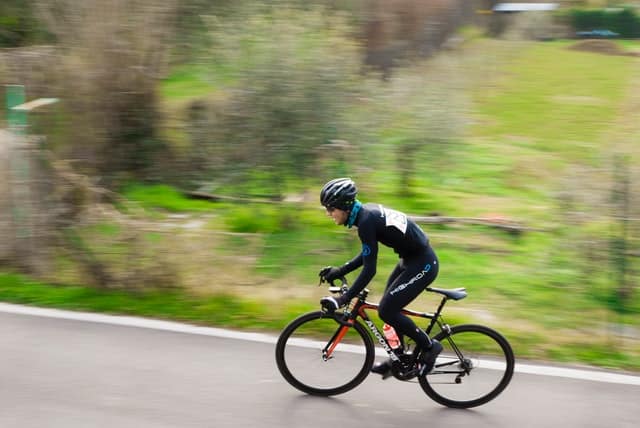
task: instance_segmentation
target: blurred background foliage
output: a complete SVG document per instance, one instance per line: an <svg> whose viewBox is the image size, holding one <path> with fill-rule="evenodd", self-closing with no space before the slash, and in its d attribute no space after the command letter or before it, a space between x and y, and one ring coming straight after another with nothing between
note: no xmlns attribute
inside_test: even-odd
<svg viewBox="0 0 640 428"><path fill-rule="evenodd" d="M300 311L315 308L324 289L315 287L320 267L344 262L359 250L357 234L335 227L318 205L317 189L331 177L349 175L358 182L361 200L388 204L420 219L443 264L439 287L467 286L471 298L451 308L452 320L487 323L505 331L523 357L586 362L615 367L640 369L639 225L638 154L640 77L637 6L609 1L561 1L559 10L501 15L488 12L497 1L437 0L352 0L348 1L114 0L4 0L0 12L0 83L25 86L27 98L58 97L60 102L29 113L29 136L22 138L0 129L0 231L5 238L0 244L0 295L3 300L185 319L198 322L275 330ZM575 40L576 32L605 28L621 33L623 40ZM386 275L396 262L393 254L382 254L372 297L381 295ZM434 302L424 295L414 305L427 310ZM5 109L0 112L3 128L9 127Z"/></svg>

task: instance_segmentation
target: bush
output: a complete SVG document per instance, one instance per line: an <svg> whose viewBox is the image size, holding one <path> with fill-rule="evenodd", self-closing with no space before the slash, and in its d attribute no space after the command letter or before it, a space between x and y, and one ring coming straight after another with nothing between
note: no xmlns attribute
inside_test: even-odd
<svg viewBox="0 0 640 428"><path fill-rule="evenodd" d="M59 54L56 63L49 72L54 77L51 92L62 98L63 117L68 121L65 127L66 134L59 137L64 141L66 156L81 160L85 170L100 175L108 180L123 174L140 172L151 163L154 152L160 147L154 133L158 115L157 110L156 87L166 65L169 42L172 31L171 21L177 1L146 0L133 2L105 2L98 0L63 0L55 2L39 0L33 2L36 13L55 38Z"/></svg>
<svg viewBox="0 0 640 428"><path fill-rule="evenodd" d="M238 233L271 233L278 232L281 228L281 223L280 219L281 213L276 207L271 207L251 205L247 205L232 209L227 215L227 223L231 231Z"/></svg>
<svg viewBox="0 0 640 428"><path fill-rule="evenodd" d="M581 9L574 9L569 12L570 21L576 32L583 31L590 31L596 29L605 29L619 33L622 38L635 38L640 37L640 18L633 9L629 8L615 10L597 9L591 9L587 10Z"/></svg>
<svg viewBox="0 0 640 428"><path fill-rule="evenodd" d="M211 37L214 43L210 57L213 58L212 70L224 70L235 85L213 105L193 107L190 127L192 149L199 151L195 157L207 156L207 177L248 185L259 183L267 194L281 195L286 182L300 184L300 178L315 176L317 171L304 167L317 159L319 149L342 135L346 127L344 117L347 105L351 102L352 88L360 66L359 48L349 37L349 27L339 18L326 18L323 10L317 9L302 11L282 7L269 10L249 13L240 18L217 21L214 16L210 18Z"/></svg>
<svg viewBox="0 0 640 428"><path fill-rule="evenodd" d="M30 2L22 0L3 0L0 3L0 47L15 47L22 46L35 41L43 36L42 31L39 27L38 23L34 16Z"/></svg>

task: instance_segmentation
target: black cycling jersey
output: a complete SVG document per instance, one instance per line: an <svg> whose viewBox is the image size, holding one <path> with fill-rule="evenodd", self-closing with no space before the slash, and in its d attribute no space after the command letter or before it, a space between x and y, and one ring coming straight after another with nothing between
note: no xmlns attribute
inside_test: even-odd
<svg viewBox="0 0 640 428"><path fill-rule="evenodd" d="M412 301L430 284L436 279L439 269L438 259L430 246L427 236L417 224L401 212L387 208L381 205L371 203L363 205L356 200L350 212L346 227L357 226L359 237L362 243L362 251L354 258L340 269L342 276L362 266L362 271L345 294L345 300L350 300L363 290L375 275L377 268L378 242L390 247L399 255L400 259L387 281L387 286L378 308L378 314L384 322L394 327L401 339L405 336L411 337L419 348L428 349L431 345L431 341L424 330L417 327L412 319L402 313L402 309Z"/></svg>
<svg viewBox="0 0 640 428"><path fill-rule="evenodd" d="M429 242L427 237L420 227L403 213L378 204L368 203L361 206L353 223L358 229L358 234L362 244L362 252L344 266L345 275L363 265L363 269L346 294L349 299L355 297L369 283L376 273L377 266L378 242L393 249L401 259L406 259L423 254L429 250Z"/></svg>

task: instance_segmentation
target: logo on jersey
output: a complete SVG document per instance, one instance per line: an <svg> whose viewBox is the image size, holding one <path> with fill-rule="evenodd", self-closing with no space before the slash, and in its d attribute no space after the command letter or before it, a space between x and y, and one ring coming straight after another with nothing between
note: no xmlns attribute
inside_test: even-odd
<svg viewBox="0 0 640 428"><path fill-rule="evenodd" d="M363 244L362 247L362 253L363 257L369 256L371 253L371 249L367 244Z"/></svg>

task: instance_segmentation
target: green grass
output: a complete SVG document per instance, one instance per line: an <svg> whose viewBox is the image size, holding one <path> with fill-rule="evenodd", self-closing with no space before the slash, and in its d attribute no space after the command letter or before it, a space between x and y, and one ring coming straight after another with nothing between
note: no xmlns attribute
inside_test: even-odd
<svg viewBox="0 0 640 428"><path fill-rule="evenodd" d="M170 212L198 212L211 211L215 205L214 203L202 200L196 200L189 198L173 187L166 185L153 185L131 184L123 188L122 193L125 198L135 201L145 208L152 210L160 209Z"/></svg>
<svg viewBox="0 0 640 428"><path fill-rule="evenodd" d="M0 273L0 301L46 307L150 317L190 322L196 324L258 329L274 331L280 329L293 315L284 308L277 305L269 305L253 300L225 294L206 296L197 296L180 290L131 292L120 290L101 290L80 286L61 285L55 286L31 280L21 275L9 273Z"/></svg>
<svg viewBox="0 0 640 428"><path fill-rule="evenodd" d="M634 89L630 85L637 73L638 59L630 57L608 56L568 50L565 42L531 44L505 61L505 67L493 72L482 85L477 85L474 94L476 124L469 129L467 143L457 160L460 168L452 172L466 186L473 185L473 191L462 195L471 211L477 209L474 199L483 194L505 202L500 204L505 213L525 218L530 222L549 222L553 200L550 196L570 165L578 165L582 168L607 166L610 131L620 116L633 114L622 110L626 98Z"/></svg>
<svg viewBox="0 0 640 428"><path fill-rule="evenodd" d="M179 100L187 98L202 97L209 93L214 92L221 87L216 82L215 75L210 68L200 65L183 65L173 70L170 76L162 81L160 87L160 93L164 99Z"/></svg>
<svg viewBox="0 0 640 428"><path fill-rule="evenodd" d="M586 142L597 142L617 114L620 100L629 89L627 85L636 66L636 60L626 57L606 57L593 53L569 51L562 45L538 44L526 50L520 57L513 59L503 72L505 76L495 92L488 95L478 112L494 119L493 123L476 130L478 136L489 136L493 138L522 137L514 144L543 151L551 151L571 159L589 159L594 148Z"/></svg>

